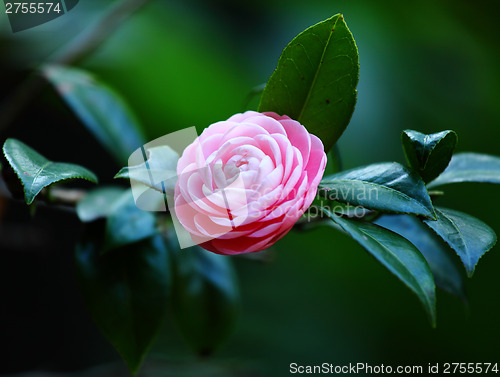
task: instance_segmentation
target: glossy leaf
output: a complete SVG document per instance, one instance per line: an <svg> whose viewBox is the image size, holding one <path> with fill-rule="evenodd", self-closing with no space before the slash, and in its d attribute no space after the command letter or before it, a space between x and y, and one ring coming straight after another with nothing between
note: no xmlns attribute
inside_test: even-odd
<svg viewBox="0 0 500 377"><path fill-rule="evenodd" d="M416 214L431 218L435 217L432 203L427 191L425 185L419 176L399 163L379 163L338 173L325 177L320 184L320 188L324 189L328 198L375 210L387 212Z"/></svg>
<svg viewBox="0 0 500 377"><path fill-rule="evenodd" d="M89 130L115 159L121 164L125 165L131 153L146 142L144 134L135 117L125 103L121 96L88 73L80 69L49 65L42 69L43 74L54 87L69 107Z"/></svg>
<svg viewBox="0 0 500 377"><path fill-rule="evenodd" d="M104 243L103 252L120 247L124 245L140 241L150 237L157 232L156 221L153 213L143 210L137 207L131 190L127 190L116 200L110 209L106 223L106 233Z"/></svg>
<svg viewBox="0 0 500 377"><path fill-rule="evenodd" d="M25 144L15 139L7 139L3 147L3 152L5 157L23 185L26 204L30 205L42 189L54 183L67 180L81 179L96 183L98 180L94 173L83 167L74 164L54 162L49 160Z"/></svg>
<svg viewBox="0 0 500 377"><path fill-rule="evenodd" d="M276 69L268 81L261 98L258 111L272 111L282 115L287 115L303 124L309 131L322 139L326 152L335 144L349 123L355 107L357 94L356 89L359 77L358 51L353 37L346 24L342 15L337 15L308 28L291 41L282 53Z"/></svg>
<svg viewBox="0 0 500 377"><path fill-rule="evenodd" d="M450 161L458 139L456 133L450 130L432 134L425 134L411 130L405 130L402 134L402 142L406 158L409 165L420 174L425 183L433 180L446 169Z"/></svg>
<svg viewBox="0 0 500 377"><path fill-rule="evenodd" d="M436 326L436 308L435 285L432 273L424 257L414 245L404 238L393 232L371 223L348 219L339 216L332 213L324 208L324 213L328 216L348 234L362 246L415 293L423 304L430 318L432 325Z"/></svg>
<svg viewBox="0 0 500 377"><path fill-rule="evenodd" d="M169 258L165 244L159 235L121 249L119 253L101 254L99 246L102 241L100 236L87 232L86 237L76 248L76 272L78 284L86 306L92 318L100 330L119 352L133 374L137 373L166 316L167 304L169 296L171 275Z"/></svg>
<svg viewBox="0 0 500 377"><path fill-rule="evenodd" d="M436 212L438 216L437 221L424 221L426 225L436 232L451 248L455 250L465 267L470 278L473 274L476 266L480 258L495 245L497 238L495 232L487 225L481 221L469 215L454 210L442 208L436 208Z"/></svg>
<svg viewBox="0 0 500 377"><path fill-rule="evenodd" d="M161 192L173 195L177 174L177 163L179 156L174 150L167 146L160 146L147 149L147 161L137 166L127 167L122 168L115 177L135 180Z"/></svg>
<svg viewBox="0 0 500 377"><path fill-rule="evenodd" d="M469 182L479 182L500 184L500 158L490 155L474 153L460 153L455 155L454 155L449 165L443 173L438 178L431 182L428 186L430 188L452 183Z"/></svg>
<svg viewBox="0 0 500 377"><path fill-rule="evenodd" d="M433 274L436 285L447 292L460 298L467 303L467 298L463 276L457 265L453 260L451 253L452 251L444 244L442 240L431 231L415 217L406 215L386 215L379 218L375 223L396 233L402 236L411 242L424 256Z"/></svg>
<svg viewBox="0 0 500 377"><path fill-rule="evenodd" d="M373 214L375 215L376 213L363 207L359 206L354 206L348 203L345 203L334 201L323 202L319 201L312 202L320 207L327 207L330 211L343 216L348 217L361 218ZM304 216L310 215L314 214L311 209L309 209Z"/></svg>
<svg viewBox="0 0 500 377"><path fill-rule="evenodd" d="M229 257L215 254L204 250L196 246L191 248L178 251L175 257L175 268L173 292L173 304L174 314L181 332L187 342L196 353L202 356L206 356L210 354L223 343L232 332L239 309L239 288Z"/></svg>
<svg viewBox="0 0 500 377"><path fill-rule="evenodd" d="M118 187L100 187L89 192L76 206L76 211L79 218L82 222L90 222L100 218L107 217L111 212L115 203L121 196L124 193L125 189Z"/></svg>

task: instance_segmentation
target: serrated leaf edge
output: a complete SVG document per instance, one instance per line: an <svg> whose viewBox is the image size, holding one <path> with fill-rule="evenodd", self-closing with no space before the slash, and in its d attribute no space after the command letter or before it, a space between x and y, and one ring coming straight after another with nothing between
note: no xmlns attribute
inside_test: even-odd
<svg viewBox="0 0 500 377"><path fill-rule="evenodd" d="M20 174L14 167L11 158L6 154L5 146L8 140L18 140L16 139L7 139L4 144L2 150L4 156L15 173L22 185L25 196L25 200L27 205L31 205L36 197L44 188L49 186L55 183L65 181L77 179L81 179L89 181L96 184L98 183L98 179L96 175L92 172L86 168L72 163L54 162L49 160L45 157L40 154L35 150L27 145L23 143L26 147L31 149L44 158L48 161L39 171L36 176L34 182L43 169L51 164L59 164L59 163L77 167L78 169L82 169L86 171L91 177L86 177L78 175L73 176L54 180L54 181L31 194L29 194ZM33 183L32 185L29 189L33 188Z"/></svg>
<svg viewBox="0 0 500 377"><path fill-rule="evenodd" d="M472 278L475 272L477 266L479 262L484 256L488 252L497 244L498 237L495 231L488 225L481 220L477 219L477 220L482 222L491 229L495 237L494 241L488 249L482 254L474 265L472 270L470 271L467 266L464 265L468 278ZM459 258L463 265L463 263L460 256L452 245L439 234L436 230L431 227L424 221L424 224L435 234L452 249ZM437 208L435 209L444 215L444 217L452 223L455 229L461 234L460 230L450 218ZM473 217L472 215L466 214L468 216Z"/></svg>

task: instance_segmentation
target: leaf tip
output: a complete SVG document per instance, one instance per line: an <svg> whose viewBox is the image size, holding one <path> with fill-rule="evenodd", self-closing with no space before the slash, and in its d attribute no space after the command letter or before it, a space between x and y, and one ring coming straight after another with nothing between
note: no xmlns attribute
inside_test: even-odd
<svg viewBox="0 0 500 377"><path fill-rule="evenodd" d="M477 265L465 265L467 276L468 278L472 278L475 272L476 266Z"/></svg>
<svg viewBox="0 0 500 377"><path fill-rule="evenodd" d="M134 377L138 375L140 368L141 364L138 365L134 367L130 366L128 366L128 368L130 372Z"/></svg>
<svg viewBox="0 0 500 377"><path fill-rule="evenodd" d="M432 329L437 329L437 319L435 315L431 320L431 323Z"/></svg>
<svg viewBox="0 0 500 377"><path fill-rule="evenodd" d="M438 219L438 217L435 209L433 207L431 211L431 209L427 208L427 213L423 215L425 220L437 221Z"/></svg>
<svg viewBox="0 0 500 377"><path fill-rule="evenodd" d="M132 376L134 376L134 377L138 375L143 363L143 357L139 357L141 358L138 360L128 360L122 355L121 355L126 364L127 368Z"/></svg>
<svg viewBox="0 0 500 377"><path fill-rule="evenodd" d="M131 179L130 167L124 167L120 169L113 178L114 179Z"/></svg>
<svg viewBox="0 0 500 377"><path fill-rule="evenodd" d="M437 314L436 301L434 297L434 302L432 303L430 308L428 308L428 313L429 319L432 329L436 329L437 327Z"/></svg>
<svg viewBox="0 0 500 377"><path fill-rule="evenodd" d="M94 175L96 174L90 171L88 171L89 173L89 181L95 184L98 184L99 183L99 179L98 179L97 175Z"/></svg>

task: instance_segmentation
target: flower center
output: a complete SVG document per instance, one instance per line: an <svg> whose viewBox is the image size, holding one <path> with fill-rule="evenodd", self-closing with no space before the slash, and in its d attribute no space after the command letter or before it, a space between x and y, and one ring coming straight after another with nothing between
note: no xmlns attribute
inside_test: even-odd
<svg viewBox="0 0 500 377"><path fill-rule="evenodd" d="M242 158L242 159L236 162L235 166L238 168L239 168L243 165L248 165L249 161L244 158Z"/></svg>

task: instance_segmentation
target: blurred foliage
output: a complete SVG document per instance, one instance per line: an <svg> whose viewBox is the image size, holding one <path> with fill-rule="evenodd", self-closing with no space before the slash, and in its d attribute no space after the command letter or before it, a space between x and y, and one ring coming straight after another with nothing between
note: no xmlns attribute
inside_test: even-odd
<svg viewBox="0 0 500 377"><path fill-rule="evenodd" d="M225 0L155 1L130 18L93 54L78 64L99 76L122 94L138 117L150 139L194 124L199 130L240 110L250 89L268 79L285 44L306 27L340 11L347 17L359 49L361 69L356 112L339 145L345 168L385 160L404 161L400 145L400 131L410 128L427 133L453 128L459 136L457 151L473 151L499 155L500 113L497 91L500 84L500 24L497 20L500 2L481 0L472 4L463 0L405 2L388 0L382 4L368 1L258 1L236 2ZM243 305L235 336L203 367L206 372L233 360L245 370L257 370L272 376L288 375L289 364L369 362L396 365L451 361L495 361L498 357L500 302L497 289L500 254L495 248L483 258L473 280L467 281L472 313L468 313L457 298L438 292L439 327L430 329L417 302L400 283L350 239L325 227L307 235L291 233L276 245L277 257L274 263L263 265L237 259ZM2 375L37 368L71 372L117 358L116 353L106 345L83 309L73 282L70 256L78 231L78 222L68 215L49 226L46 220L60 215L42 209L32 221L22 207L1 201L0 263L3 339L9 346L0 363ZM21 137L29 145L40 145L39 153L86 166L97 173L101 181L110 182L118 167L47 86L16 118L9 128L0 129L2 142L8 137ZM83 0L68 15L31 30L12 35L5 16L0 17L0 97L3 105L34 67L58 51L67 42L90 29L110 1ZM438 204L467 211L499 230L497 188L465 184L450 187ZM189 351L168 323L145 364L144 375L168 354L168 366L193 362ZM470 207L465 198L472 196L489 199ZM311 241L328 247L311 248ZM87 375L100 375L94 368ZM68 230L62 236L56 227Z"/></svg>

